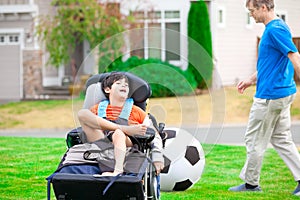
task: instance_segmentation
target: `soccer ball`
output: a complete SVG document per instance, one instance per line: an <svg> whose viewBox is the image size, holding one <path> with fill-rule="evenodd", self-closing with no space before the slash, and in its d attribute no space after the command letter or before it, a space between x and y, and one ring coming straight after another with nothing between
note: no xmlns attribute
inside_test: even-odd
<svg viewBox="0 0 300 200"><path fill-rule="evenodd" d="M174 128L167 128L165 130L168 134L170 138L166 140L165 147L163 151L165 166L160 175L161 177L161 191L183 191L193 186L200 178L202 174L205 164L205 157L204 152L200 143L197 139L188 132L182 129Z"/></svg>

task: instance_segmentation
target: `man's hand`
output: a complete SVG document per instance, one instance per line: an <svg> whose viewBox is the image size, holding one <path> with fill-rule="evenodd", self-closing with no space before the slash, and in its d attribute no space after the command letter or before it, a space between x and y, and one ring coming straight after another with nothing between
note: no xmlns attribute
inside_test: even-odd
<svg viewBox="0 0 300 200"><path fill-rule="evenodd" d="M161 171L162 169L163 171L164 165L162 162L154 162L154 165L156 170L156 174L159 175Z"/></svg>
<svg viewBox="0 0 300 200"><path fill-rule="evenodd" d="M246 89L256 82L257 76L257 72L255 72L249 79L242 81L239 82L237 86L237 89L239 93L243 94L243 93L245 90Z"/></svg>
<svg viewBox="0 0 300 200"><path fill-rule="evenodd" d="M246 89L253 84L251 83L253 82L247 81L242 81L238 83L237 88L237 89L239 93L243 94L245 90Z"/></svg>
<svg viewBox="0 0 300 200"><path fill-rule="evenodd" d="M139 125L129 125L131 126L123 125L116 125L118 130L119 128L120 130L128 135L132 136L137 135L145 135L147 128L147 126L142 124L137 124Z"/></svg>

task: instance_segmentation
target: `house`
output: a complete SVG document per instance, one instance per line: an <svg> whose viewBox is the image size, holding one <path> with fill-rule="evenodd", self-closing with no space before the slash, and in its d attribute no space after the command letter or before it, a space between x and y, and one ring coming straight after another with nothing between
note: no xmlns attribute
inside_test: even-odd
<svg viewBox="0 0 300 200"><path fill-rule="evenodd" d="M62 86L66 77L72 77L71 64L57 68L46 65L49 56L44 46L37 38L36 34L37 16L44 14L55 14L55 7L51 6L51 0L0 0L0 77L1 81L0 88L0 102L37 98L48 98L43 93L44 88L50 86ZM256 24L250 17L245 5L245 1L237 0L206 0L210 15L211 31L213 40L214 70L214 86L218 87L236 84L240 80L246 78L254 72L257 54L257 42L264 29L263 24ZM140 21L145 29L141 32L140 49L131 49L130 44L124 59L134 54L145 58L154 57L167 61L184 69L187 67L187 19L190 5L194 0L129 0L119 0L121 12L125 14L133 10L141 17ZM287 22L291 29L294 38L299 48L300 28L299 24L300 14L300 2L296 0L275 0L276 6L276 13ZM95 62L88 56L90 51L89 45L87 41L77 44L75 63L82 68L82 72L86 74L93 74ZM176 49L176 53L170 53L165 49ZM156 50L148 49L152 46L156 46ZM181 34L171 34L172 30ZM146 18L151 14L151 20ZM150 29L157 31L146 31Z"/></svg>
<svg viewBox="0 0 300 200"><path fill-rule="evenodd" d="M254 20L250 18L248 12L245 7L245 1L237 0L227 1L229 0L217 0L209 2L211 6L210 9L211 13L215 13L212 16L212 28L214 52L214 56L216 60L216 67L220 76L223 85L232 85L245 78L249 77L255 70L257 54L257 44L258 38L260 38L264 29L264 24L255 24ZM275 11L279 17L283 18L289 26L295 39L300 37L300 28L298 20L300 17L300 2L293 0L275 0ZM299 41L298 43L298 49L300 49Z"/></svg>
<svg viewBox="0 0 300 200"><path fill-rule="evenodd" d="M43 88L43 76L47 76L45 72L45 58L42 47L41 47L37 37L35 35L37 22L37 18L40 13L46 13L50 7L43 4L43 1L25 0L0 0L0 64L0 77L1 81L0 90L0 102L16 101L37 95Z"/></svg>

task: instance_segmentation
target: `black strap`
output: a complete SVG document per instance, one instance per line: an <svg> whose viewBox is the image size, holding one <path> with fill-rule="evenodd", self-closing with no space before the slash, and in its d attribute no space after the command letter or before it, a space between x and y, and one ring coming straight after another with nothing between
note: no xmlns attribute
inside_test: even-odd
<svg viewBox="0 0 300 200"><path fill-rule="evenodd" d="M48 179L47 184L47 200L50 200L51 196L51 183L50 179Z"/></svg>
<svg viewBox="0 0 300 200"><path fill-rule="evenodd" d="M47 182L47 200L50 200L51 196L51 185L52 179L55 174L54 172L53 174L52 174L48 177L46 178Z"/></svg>
<svg viewBox="0 0 300 200"><path fill-rule="evenodd" d="M103 197L105 195L108 190L116 180L120 178L122 175L122 173L121 173L117 175L112 178L112 179L103 191Z"/></svg>

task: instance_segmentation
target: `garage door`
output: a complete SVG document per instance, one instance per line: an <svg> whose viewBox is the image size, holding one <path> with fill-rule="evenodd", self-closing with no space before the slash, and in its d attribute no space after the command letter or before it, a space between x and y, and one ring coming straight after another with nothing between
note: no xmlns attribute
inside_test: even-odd
<svg viewBox="0 0 300 200"><path fill-rule="evenodd" d="M22 98L21 79L21 70L20 63L21 53L19 41L19 34L5 34L1 33L0 36L0 81L1 79L0 86L0 101L15 100L19 100Z"/></svg>

